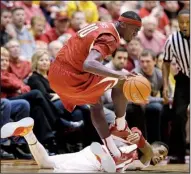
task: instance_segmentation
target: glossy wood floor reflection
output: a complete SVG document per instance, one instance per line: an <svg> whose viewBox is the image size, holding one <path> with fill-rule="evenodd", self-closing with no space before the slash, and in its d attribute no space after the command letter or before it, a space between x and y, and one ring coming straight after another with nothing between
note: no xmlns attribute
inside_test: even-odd
<svg viewBox="0 0 191 174"><path fill-rule="evenodd" d="M1 173L54 173L52 172L56 173L52 170L48 169L45 170L39 169L35 161L31 160L2 160L1 163ZM189 173L189 164L179 165L172 165L160 164L162 165L152 166L151 166L142 171L129 171L125 173L151 173L149 174L156 173L177 173ZM61 171L57 173L63 173L65 172L63 171ZM72 174L72 171L71 172Z"/></svg>

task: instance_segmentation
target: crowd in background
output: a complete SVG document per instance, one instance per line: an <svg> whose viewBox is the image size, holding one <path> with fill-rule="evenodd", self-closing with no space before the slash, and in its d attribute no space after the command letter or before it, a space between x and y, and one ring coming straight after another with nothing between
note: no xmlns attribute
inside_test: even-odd
<svg viewBox="0 0 191 174"><path fill-rule="evenodd" d="M50 87L47 77L50 65L54 60L58 51L67 43L68 39L85 26L98 21L107 22L115 22L118 18L120 14L128 10L137 12L142 19L142 27L136 38L127 43L122 38L120 47L110 56L103 61L103 64L109 68L119 71L134 71L140 73L148 79L151 83L152 91L149 99L149 103L145 106L136 105L132 103L128 103L126 117L129 127L138 127L149 142L162 141L168 144L171 126L170 125L173 115L172 105L175 84L174 75L178 74L179 68L175 60L171 61L171 70L169 78L170 84L169 88L170 90L169 103L165 103L161 92L163 87L162 73L161 70L164 56L163 49L166 40L168 36L179 29L177 15L180 10L185 8L189 9L189 1L81 1L1 1L1 119L0 128L6 123L12 121L17 121L25 117L29 116L34 119L34 132L38 139L45 147L50 155L66 152L75 152L80 150L88 145L93 141L101 141L91 122L89 105L79 106L71 113L66 110L59 97ZM16 137L8 139L1 139L1 158L6 159L31 159L32 157L24 139L20 137ZM111 97L111 91L109 90L101 97L104 104L104 110L108 124L114 123L115 117L113 105ZM189 148L189 119L188 119L186 140Z"/></svg>

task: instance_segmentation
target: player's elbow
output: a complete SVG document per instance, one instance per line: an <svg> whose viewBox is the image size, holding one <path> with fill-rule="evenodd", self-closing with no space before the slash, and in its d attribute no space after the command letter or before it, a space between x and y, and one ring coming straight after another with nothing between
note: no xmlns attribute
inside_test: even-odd
<svg viewBox="0 0 191 174"><path fill-rule="evenodd" d="M86 72L90 72L91 70L91 66L92 68L91 63L91 62L86 60L83 64L83 70Z"/></svg>

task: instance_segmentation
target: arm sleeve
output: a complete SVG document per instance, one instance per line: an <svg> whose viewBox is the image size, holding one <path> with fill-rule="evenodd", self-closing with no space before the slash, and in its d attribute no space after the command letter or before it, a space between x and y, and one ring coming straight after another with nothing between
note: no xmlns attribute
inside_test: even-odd
<svg viewBox="0 0 191 174"><path fill-rule="evenodd" d="M172 38L172 34L167 40L164 47L164 60L163 58L164 62L171 62L173 57L172 42L171 44L172 40L171 42Z"/></svg>
<svg viewBox="0 0 191 174"><path fill-rule="evenodd" d="M104 58L109 55L110 55L114 52L117 47L117 42L113 35L111 34L103 34L99 36L95 41L94 45L92 49L94 49L100 52L103 57Z"/></svg>
<svg viewBox="0 0 191 174"><path fill-rule="evenodd" d="M1 86L6 89L11 90L16 90L20 89L21 85L21 83L19 79L17 79L17 77L13 75L9 74L10 75L5 75L1 74Z"/></svg>

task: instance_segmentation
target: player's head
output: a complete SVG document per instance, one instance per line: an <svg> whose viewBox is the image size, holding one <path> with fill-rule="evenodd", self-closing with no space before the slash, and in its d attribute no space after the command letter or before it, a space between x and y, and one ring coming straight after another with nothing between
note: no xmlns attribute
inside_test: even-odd
<svg viewBox="0 0 191 174"><path fill-rule="evenodd" d="M190 17L189 19L190 13L188 9L184 9L180 11L178 15L178 21L180 30L185 37L189 37L190 35Z"/></svg>
<svg viewBox="0 0 191 174"><path fill-rule="evenodd" d="M121 46L122 47L118 47L112 55L113 58L112 59L113 64L117 70L121 70L125 67L126 63L127 65L128 53L126 48Z"/></svg>
<svg viewBox="0 0 191 174"><path fill-rule="evenodd" d="M169 147L164 143L159 141L157 141L151 144L153 151L153 156L151 162L151 164L155 165L159 163L163 160L165 159L165 158L168 154Z"/></svg>
<svg viewBox="0 0 191 174"><path fill-rule="evenodd" d="M120 36L124 38L127 42L131 41L132 38L136 36L141 27L142 24L141 19L138 14L132 11L129 11L122 13L118 20L119 22L118 29Z"/></svg>

